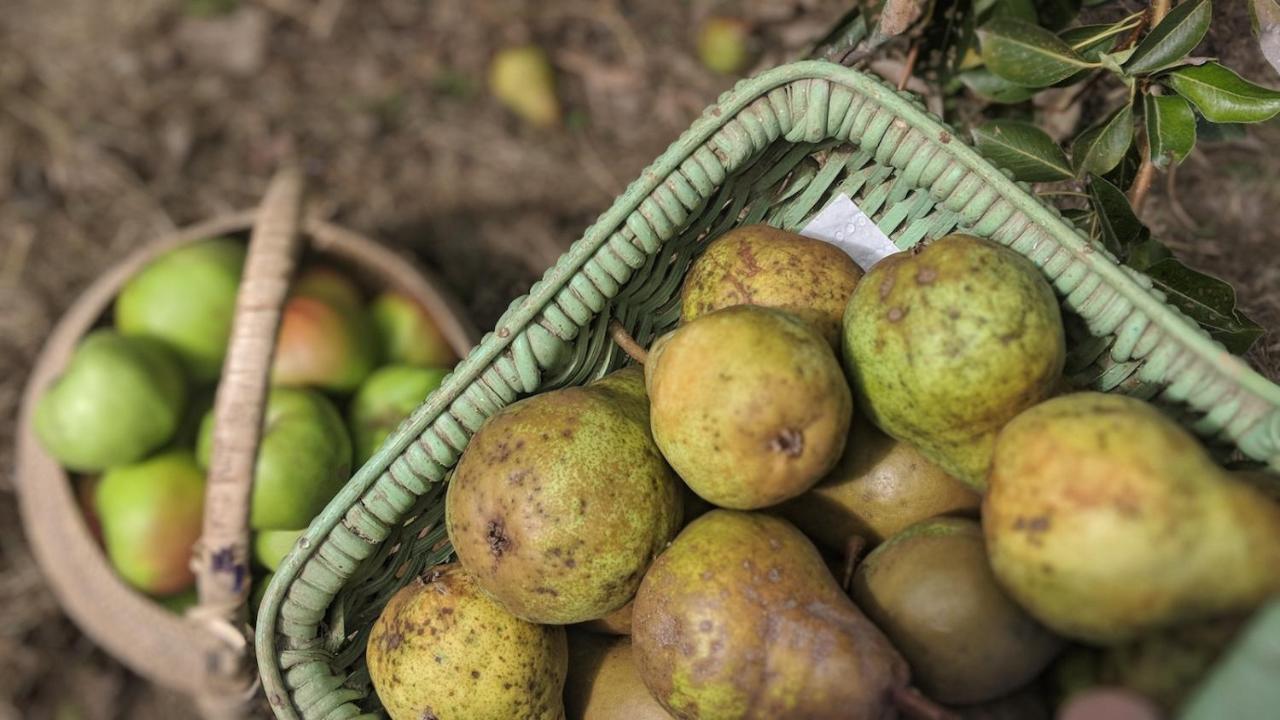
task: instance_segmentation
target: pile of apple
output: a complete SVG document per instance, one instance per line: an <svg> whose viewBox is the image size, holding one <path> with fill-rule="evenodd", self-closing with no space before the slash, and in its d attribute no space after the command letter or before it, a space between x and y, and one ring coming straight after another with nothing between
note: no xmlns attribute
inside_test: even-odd
<svg viewBox="0 0 1280 720"><path fill-rule="evenodd" d="M80 340L65 371L38 401L34 419L36 434L48 452L72 474L84 514L120 578L179 612L195 600L192 549L201 533L206 474L213 445L212 399L226 354L246 251L243 241L218 238L183 246L156 258L128 281L114 303L114 327L105 323ZM361 287L343 273L323 265L308 265L296 277L282 314L255 472L249 521L256 564L254 607L269 576L313 518L394 429L440 382L457 358L425 307L399 291L385 291L367 302Z"/></svg>

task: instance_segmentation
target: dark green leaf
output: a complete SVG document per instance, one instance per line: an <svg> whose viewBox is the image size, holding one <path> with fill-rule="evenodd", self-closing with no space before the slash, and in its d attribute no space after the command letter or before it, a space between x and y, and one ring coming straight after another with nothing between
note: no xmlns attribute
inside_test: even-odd
<svg viewBox="0 0 1280 720"><path fill-rule="evenodd" d="M997 0L992 9L991 18L1012 18L1032 23L1040 23L1033 0Z"/></svg>
<svg viewBox="0 0 1280 720"><path fill-rule="evenodd" d="M978 30L982 48L982 55L988 68L997 75L1016 84L1032 87L1045 87L1071 76L1080 70L1089 68L1090 64L1054 34L1036 25L1007 18L997 18Z"/></svg>
<svg viewBox="0 0 1280 720"><path fill-rule="evenodd" d="M1246 81L1229 69L1215 62L1211 62L1203 65L1179 68L1170 73L1168 80L1173 89L1192 103L1209 120L1216 123L1252 123L1267 120L1280 112L1280 92L1259 86Z"/></svg>
<svg viewBox="0 0 1280 720"><path fill-rule="evenodd" d="M996 164L1013 172L1015 179L1031 182L1041 182L1067 180L1074 177L1069 161L1058 145L1044 132L1030 123L1013 120L993 120L973 129L974 142L980 151Z"/></svg>
<svg viewBox="0 0 1280 720"><path fill-rule="evenodd" d="M963 84L976 94L996 102L1008 104L1022 102L1032 97L1037 93L1035 89L1014 84L996 75L986 68L977 68L960 73L958 77Z"/></svg>
<svg viewBox="0 0 1280 720"><path fill-rule="evenodd" d="M1058 36L1084 58L1089 61L1097 61L1102 54L1113 49L1123 31L1116 31L1120 25L1097 24L1074 27L1064 30Z"/></svg>
<svg viewBox="0 0 1280 720"><path fill-rule="evenodd" d="M1197 113L1196 120L1198 142L1210 144L1228 142L1245 138L1247 134L1244 125L1230 123L1226 124L1212 123Z"/></svg>
<svg viewBox="0 0 1280 720"><path fill-rule="evenodd" d="M1187 101L1178 96L1161 96L1147 95L1144 99L1144 109L1147 134L1152 161L1159 167L1166 167L1171 161L1175 164L1181 163L1194 147L1196 136L1196 126L1195 115Z"/></svg>
<svg viewBox="0 0 1280 720"><path fill-rule="evenodd" d="M1125 70L1131 75L1149 74L1174 65L1202 41L1209 28L1212 12L1210 0L1187 0L1173 9L1139 44L1125 66Z"/></svg>
<svg viewBox="0 0 1280 720"><path fill-rule="evenodd" d="M1071 222L1078 227L1086 230L1094 216L1094 212L1088 208L1070 208L1062 211L1063 217Z"/></svg>
<svg viewBox="0 0 1280 720"><path fill-rule="evenodd" d="M1153 238L1148 237L1134 244L1129 251L1126 264L1140 271L1144 271L1164 259L1172 257L1172 253L1164 244Z"/></svg>
<svg viewBox="0 0 1280 720"><path fill-rule="evenodd" d="M1103 176L1111 183L1123 191L1127 192L1134 182L1142 160L1141 152L1136 144L1131 144L1123 159L1114 169Z"/></svg>
<svg viewBox="0 0 1280 720"><path fill-rule="evenodd" d="M1215 339L1223 343L1232 353L1244 353L1264 332L1261 328L1237 309L1235 292L1231 285L1215 277L1190 269L1172 257L1154 263L1145 271L1159 289L1166 293L1169 301L1207 330Z"/></svg>
<svg viewBox="0 0 1280 720"><path fill-rule="evenodd" d="M1126 104L1101 123L1081 134L1074 142L1072 148L1072 160L1078 175L1089 173L1100 175L1107 173L1118 165L1132 142L1133 128L1132 110L1130 105Z"/></svg>
<svg viewBox="0 0 1280 720"><path fill-rule="evenodd" d="M1035 5L1041 24L1048 28L1056 30L1065 27L1075 19L1079 13L1082 5L1081 0L1035 0Z"/></svg>
<svg viewBox="0 0 1280 720"><path fill-rule="evenodd" d="M1116 0L1084 0L1084 7L1094 7L1110 3Z"/></svg>
<svg viewBox="0 0 1280 720"><path fill-rule="evenodd" d="M1139 239L1144 228L1134 213L1127 197L1114 185L1102 178L1094 176L1090 179L1088 188L1092 206L1100 221L1101 239L1108 250L1122 259L1126 257L1132 244Z"/></svg>

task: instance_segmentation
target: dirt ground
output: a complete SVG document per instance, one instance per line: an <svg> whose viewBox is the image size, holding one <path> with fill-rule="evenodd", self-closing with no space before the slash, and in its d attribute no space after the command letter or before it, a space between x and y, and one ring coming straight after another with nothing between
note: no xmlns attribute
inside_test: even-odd
<svg viewBox="0 0 1280 720"><path fill-rule="evenodd" d="M415 253L461 299L478 327L486 327L731 80L704 70L693 53L693 28L711 12L731 13L755 24L767 64L791 57L831 25L847 3L831 0L657 3L621 0L542 2L510 0L4 0L0 5L0 718L176 718L190 715L182 700L135 679L92 646L59 612L24 544L11 487L13 426L18 400L32 360L57 317L103 266L160 233L220 212L253 204L279 161L298 156L312 175L315 205L340 222ZM1280 236L1270 212L1280 205L1280 130L1270 126L1228 143L1203 147L1177 174L1173 199L1161 184L1144 217L1190 263L1234 282L1246 311L1271 331L1250 357L1276 379L1280 355ZM495 105L485 90L485 67L495 47L532 39L550 49L568 114L563 128L543 132L524 126ZM1208 49L1251 78L1279 86L1280 82L1253 47L1242 3L1218 3L1219 17ZM237 6L228 14L208 15L220 6Z"/></svg>

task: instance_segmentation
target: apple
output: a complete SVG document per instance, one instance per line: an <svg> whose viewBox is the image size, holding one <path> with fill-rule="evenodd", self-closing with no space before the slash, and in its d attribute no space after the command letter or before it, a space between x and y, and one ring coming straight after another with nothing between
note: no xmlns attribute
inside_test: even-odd
<svg viewBox="0 0 1280 720"><path fill-rule="evenodd" d="M163 453L138 463L113 468L103 475L96 492L96 509L101 522L107 555L119 575L127 582L141 591L158 596L174 595L192 586L194 578L190 565L193 547L201 534L205 484L205 476L190 451L177 450Z"/></svg>
<svg viewBox="0 0 1280 720"><path fill-rule="evenodd" d="M355 467L362 466L406 417L414 411L440 384L449 371L441 368L425 368L408 365L389 365L376 370L359 389L351 401L348 420L355 451Z"/></svg>
<svg viewBox="0 0 1280 720"><path fill-rule="evenodd" d="M273 572L277 569L284 558L292 549L305 530L267 530L256 532L253 542L253 558L266 569Z"/></svg>
<svg viewBox="0 0 1280 720"><path fill-rule="evenodd" d="M270 392L263 420L263 428L255 466L249 522L251 530L293 530L306 527L348 479L351 465L351 442L339 412L327 398L317 392L303 389L275 388ZM213 414L209 412L202 423L197 448L197 456L202 466L208 468L212 450Z"/></svg>
<svg viewBox="0 0 1280 720"><path fill-rule="evenodd" d="M163 341L177 352L192 379L199 383L217 380L227 350L246 249L243 243L231 239L217 238L179 247L155 259L129 280L115 302L115 325L125 335L150 337Z"/></svg>
<svg viewBox="0 0 1280 720"><path fill-rule="evenodd" d="M381 342L383 358L386 363L416 365L430 367L451 367L459 358L426 308L407 294L397 291L387 291L378 296L371 305L370 312Z"/></svg>
<svg viewBox="0 0 1280 720"><path fill-rule="evenodd" d="M34 429L45 449L66 468L82 472L98 472L113 466L136 462L171 439L179 425L187 395L182 369L177 357L160 342L147 338L124 336L107 328L89 334L77 346L64 373L45 392L39 400L34 415Z"/></svg>
<svg viewBox="0 0 1280 720"><path fill-rule="evenodd" d="M288 386L312 386L328 391L347 392L355 389L374 368L379 351L377 338L368 314L360 304L358 290L344 278L329 270L318 269L300 276L283 310L272 368L273 384Z"/></svg>

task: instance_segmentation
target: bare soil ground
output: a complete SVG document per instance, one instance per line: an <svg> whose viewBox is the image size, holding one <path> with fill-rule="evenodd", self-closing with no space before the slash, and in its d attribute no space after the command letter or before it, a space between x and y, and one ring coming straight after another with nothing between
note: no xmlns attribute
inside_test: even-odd
<svg viewBox="0 0 1280 720"><path fill-rule="evenodd" d="M0 15L0 718L186 718L191 712L181 699L141 682L94 648L59 612L25 546L11 490L13 422L30 363L61 312L106 263L162 232L226 210L252 205L280 160L300 156L313 176L316 202L338 221L411 251L440 275L483 329L732 81L706 71L694 56L694 28L709 12L729 12L756 25L767 65L793 56L828 27L847 4L834 0L657 3L622 0L547 2L507 0L4 0ZM1280 203L1280 130L1269 126L1230 143L1204 147L1177 175L1175 202L1161 187L1144 217L1188 261L1235 283L1246 311L1271 331L1250 357L1275 379L1280 363L1280 240L1272 215ZM494 104L485 90L485 67L495 47L535 39L551 51L568 114L564 129L540 132L522 125ZM1208 50L1255 80L1280 84L1254 48L1242 3L1222 3ZM232 13L206 17L205 8L238 4Z"/></svg>

